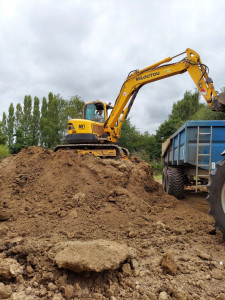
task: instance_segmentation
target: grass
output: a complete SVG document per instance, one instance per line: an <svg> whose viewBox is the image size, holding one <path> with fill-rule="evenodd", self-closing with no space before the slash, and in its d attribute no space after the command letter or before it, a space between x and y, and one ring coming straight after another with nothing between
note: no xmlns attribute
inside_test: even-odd
<svg viewBox="0 0 225 300"><path fill-rule="evenodd" d="M162 180L162 175L160 174L156 174L154 175L153 173L153 178L156 180Z"/></svg>

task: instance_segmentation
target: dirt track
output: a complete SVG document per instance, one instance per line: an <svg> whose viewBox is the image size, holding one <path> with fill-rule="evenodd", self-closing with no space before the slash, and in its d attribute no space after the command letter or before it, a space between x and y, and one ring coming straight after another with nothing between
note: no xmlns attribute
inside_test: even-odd
<svg viewBox="0 0 225 300"><path fill-rule="evenodd" d="M38 147L32 147L6 159L0 165L0 188L1 192L0 205L1 209L0 214L0 296L2 289L9 299L108 299L112 300L121 299L225 299L225 245L222 241L222 234L214 231L213 220L208 214L208 205L205 200L205 193L195 194L189 190L184 200L180 201L164 193L160 184L154 181L150 166L138 159L132 162L122 161L104 160L90 156L80 156L67 152L54 153ZM134 250L133 257L127 261L117 270L110 270L99 273L87 272L77 274L69 270L59 269L51 259L49 253L57 242L78 240L86 241L102 239L126 244ZM9 257L16 261L21 269L16 276L4 276L1 266Z"/></svg>

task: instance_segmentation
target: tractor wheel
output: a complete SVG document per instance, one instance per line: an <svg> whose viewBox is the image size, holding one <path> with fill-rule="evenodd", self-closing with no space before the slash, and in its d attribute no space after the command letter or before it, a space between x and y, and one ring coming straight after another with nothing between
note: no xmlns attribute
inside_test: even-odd
<svg viewBox="0 0 225 300"><path fill-rule="evenodd" d="M209 184L207 186L209 194L206 200L210 205L211 210L210 208L209 214L213 216L215 220L215 227L220 229L222 231L224 242L225 240L225 159L220 161L216 164L216 168L215 170L211 172Z"/></svg>
<svg viewBox="0 0 225 300"><path fill-rule="evenodd" d="M182 170L181 170L178 168L170 168L167 170L166 185L166 189L167 193L174 196L179 199L185 198L184 197L184 176Z"/></svg>

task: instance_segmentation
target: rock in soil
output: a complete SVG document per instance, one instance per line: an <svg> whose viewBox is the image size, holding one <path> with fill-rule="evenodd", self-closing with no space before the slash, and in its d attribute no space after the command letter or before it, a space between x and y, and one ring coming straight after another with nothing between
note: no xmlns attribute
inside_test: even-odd
<svg viewBox="0 0 225 300"><path fill-rule="evenodd" d="M116 242L103 240L81 241L74 241L63 243L55 246L62 249L56 253L55 259L54 259L59 268L69 269L75 272L83 272L88 271L101 272L107 270L114 270L119 268L120 264L124 262L127 259L131 257L131 249L125 244L120 244Z"/></svg>
<svg viewBox="0 0 225 300"><path fill-rule="evenodd" d="M9 279L14 278L23 273L23 268L15 259L9 258L5 258L1 259L0 257L0 277L4 279Z"/></svg>

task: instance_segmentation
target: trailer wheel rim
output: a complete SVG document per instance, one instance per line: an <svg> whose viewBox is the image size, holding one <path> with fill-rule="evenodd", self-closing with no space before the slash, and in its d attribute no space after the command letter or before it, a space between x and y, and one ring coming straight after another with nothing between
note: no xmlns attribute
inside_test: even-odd
<svg viewBox="0 0 225 300"><path fill-rule="evenodd" d="M225 213L225 183L224 183L222 188L221 195L221 202L224 213Z"/></svg>

